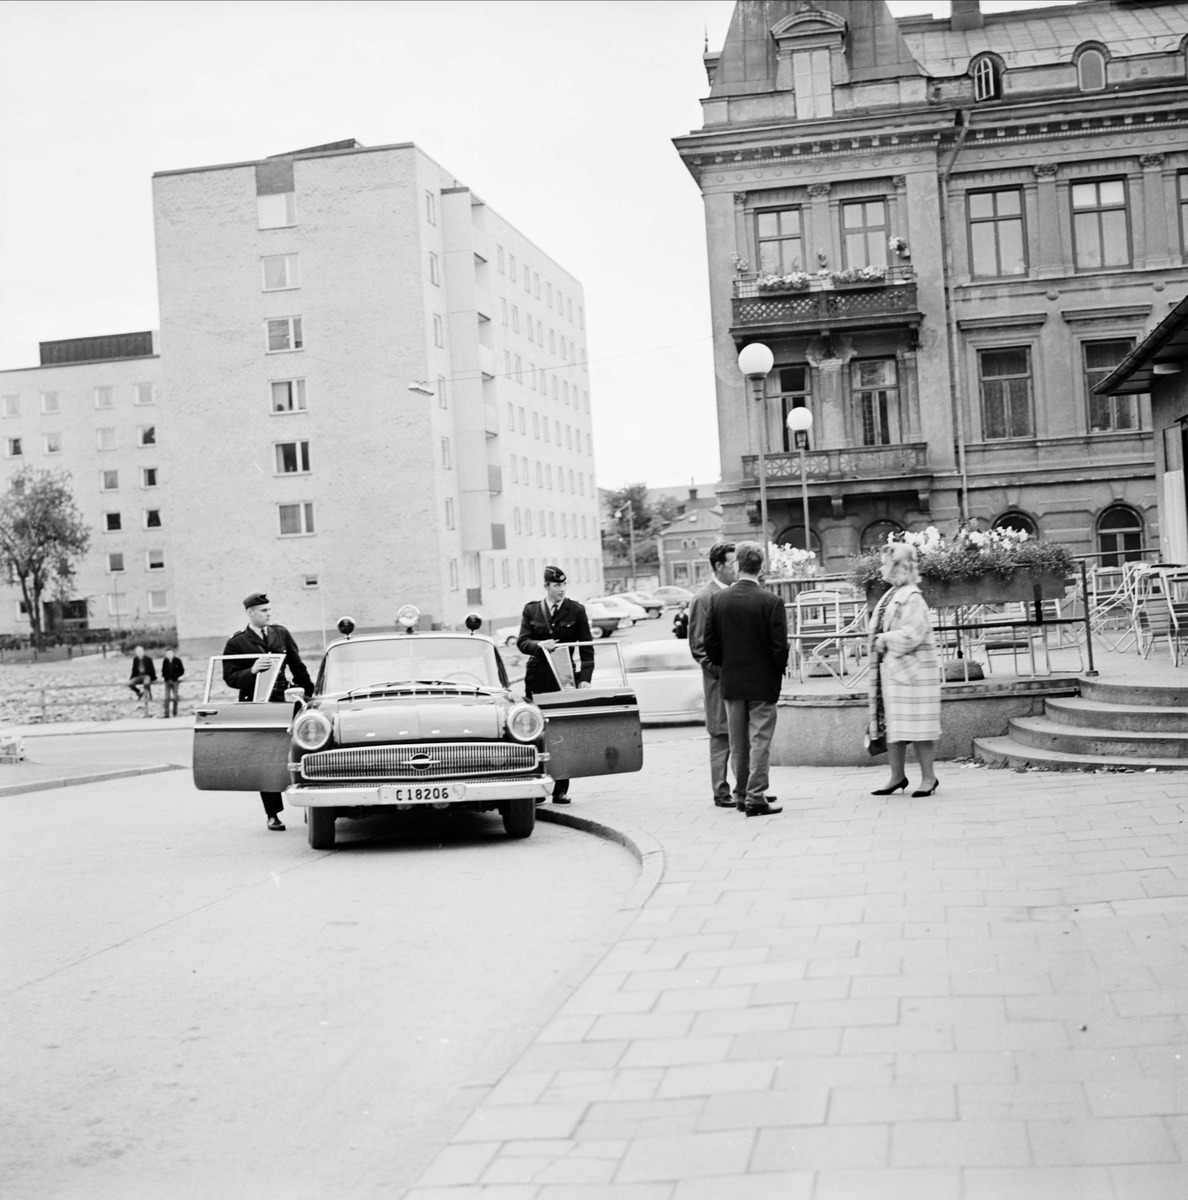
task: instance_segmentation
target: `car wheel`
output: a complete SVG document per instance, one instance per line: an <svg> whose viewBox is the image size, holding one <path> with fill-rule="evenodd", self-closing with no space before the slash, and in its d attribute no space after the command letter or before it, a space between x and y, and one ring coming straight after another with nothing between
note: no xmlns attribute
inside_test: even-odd
<svg viewBox="0 0 1188 1200"><path fill-rule="evenodd" d="M534 797L522 797L506 801L500 809L506 834L512 838L527 838L533 833L536 817L536 802Z"/></svg>
<svg viewBox="0 0 1188 1200"><path fill-rule="evenodd" d="M604 632L601 626L595 625L591 629L591 638L595 640L602 638L604 636Z"/></svg>
<svg viewBox="0 0 1188 1200"><path fill-rule="evenodd" d="M335 842L335 826L336 816L334 808L328 807L309 806L307 812L308 820L307 831L308 843L311 848L319 850L333 849Z"/></svg>

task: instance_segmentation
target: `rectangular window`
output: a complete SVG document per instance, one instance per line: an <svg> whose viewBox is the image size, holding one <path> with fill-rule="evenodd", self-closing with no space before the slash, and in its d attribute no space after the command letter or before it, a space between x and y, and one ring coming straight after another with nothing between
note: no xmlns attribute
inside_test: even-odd
<svg viewBox="0 0 1188 1200"><path fill-rule="evenodd" d="M501 245L497 245L497 268L500 274L506 273L506 267L504 249Z"/></svg>
<svg viewBox="0 0 1188 1200"><path fill-rule="evenodd" d="M887 208L885 200L881 198L842 204L842 226L844 261L846 268L856 268L887 265L888 239Z"/></svg>
<svg viewBox="0 0 1188 1200"><path fill-rule="evenodd" d="M108 567L107 568L109 573L122 573L125 569L123 552L110 552L107 556Z"/></svg>
<svg viewBox="0 0 1188 1200"><path fill-rule="evenodd" d="M435 252L429 252L429 276L431 285L440 286L439 258Z"/></svg>
<svg viewBox="0 0 1188 1200"><path fill-rule="evenodd" d="M896 443L902 441L899 414L899 400L897 384L897 364L895 359L883 359L851 362L851 384L862 433L862 444L869 446Z"/></svg>
<svg viewBox="0 0 1188 1200"><path fill-rule="evenodd" d="M435 346L440 347L444 347L444 329L441 315L433 314L433 333Z"/></svg>
<svg viewBox="0 0 1188 1200"><path fill-rule="evenodd" d="M152 468L141 468L141 487L144 489L150 489L158 486L158 469L154 467Z"/></svg>
<svg viewBox="0 0 1188 1200"><path fill-rule="evenodd" d="M555 514L553 511L549 511L548 516L548 523L550 536L556 537L556 527Z"/></svg>
<svg viewBox="0 0 1188 1200"><path fill-rule="evenodd" d="M567 319L572 323L573 319L573 311L572 300L567 297L566 304ZM584 328L584 324L581 323L582 319L582 309L579 305L579 327Z"/></svg>
<svg viewBox="0 0 1188 1200"><path fill-rule="evenodd" d="M506 408L507 426L510 430L514 432L515 426L515 407L511 402L507 402Z"/></svg>
<svg viewBox="0 0 1188 1200"><path fill-rule="evenodd" d="M62 435L58 432L46 433L44 437L45 453L50 454L57 454L62 452Z"/></svg>
<svg viewBox="0 0 1188 1200"><path fill-rule="evenodd" d="M521 358L517 355L515 358L515 376L517 383L522 384L523 382L523 371Z"/></svg>
<svg viewBox="0 0 1188 1200"><path fill-rule="evenodd" d="M306 384L304 379L274 381L270 382L271 412L275 414L290 413L306 410Z"/></svg>
<svg viewBox="0 0 1188 1200"><path fill-rule="evenodd" d="M305 441L275 443L275 470L277 474L309 473L311 469L310 465L309 442Z"/></svg>
<svg viewBox="0 0 1188 1200"><path fill-rule="evenodd" d="M433 192L426 190L425 197L425 203L426 219L429 224L436 225L437 221L436 198Z"/></svg>
<svg viewBox="0 0 1188 1200"><path fill-rule="evenodd" d="M516 259L514 255L509 255L508 266L508 274L511 281L515 282L517 278Z"/></svg>
<svg viewBox="0 0 1188 1200"><path fill-rule="evenodd" d="M506 327L509 323L509 307L505 298L500 298L501 320L501 324Z"/></svg>
<svg viewBox="0 0 1188 1200"><path fill-rule="evenodd" d="M1182 253L1188 257L1188 171L1178 175L1178 196Z"/></svg>
<svg viewBox="0 0 1188 1200"><path fill-rule="evenodd" d="M315 533L313 503L278 505L279 531L281 536L297 536Z"/></svg>
<svg viewBox="0 0 1188 1200"><path fill-rule="evenodd" d="M513 509L513 530L517 535L522 533L522 529L521 512L518 506Z"/></svg>
<svg viewBox="0 0 1188 1200"><path fill-rule="evenodd" d="M520 328L519 319L519 311L517 306L513 305L511 308L511 322L513 331L518 333Z"/></svg>
<svg viewBox="0 0 1188 1200"><path fill-rule="evenodd" d="M147 592L148 600L148 611L155 613L167 611L168 607L168 600L167 591L163 590L151 590Z"/></svg>
<svg viewBox="0 0 1188 1200"><path fill-rule="evenodd" d="M445 498L445 529L450 530L455 530L455 515L454 500L451 498Z"/></svg>
<svg viewBox="0 0 1188 1200"><path fill-rule="evenodd" d="M1091 432L1109 432L1134 430L1138 428L1138 398L1134 395L1095 395L1092 389L1112 372L1134 347L1134 338L1082 343L1085 388L1089 409L1089 423Z"/></svg>
<svg viewBox="0 0 1188 1200"><path fill-rule="evenodd" d="M261 257L263 287L264 291L292 289L300 286L299 262L297 254L281 254Z"/></svg>
<svg viewBox="0 0 1188 1200"><path fill-rule="evenodd" d="M257 196L258 212L258 228L265 229L296 225L295 200L295 193L290 191Z"/></svg>
<svg viewBox="0 0 1188 1200"><path fill-rule="evenodd" d="M533 274L534 278L534 295L539 299L541 295L540 282L539 276L534 270Z"/></svg>
<svg viewBox="0 0 1188 1200"><path fill-rule="evenodd" d="M118 616L127 614L129 610L128 597L126 593L113 593L107 595L108 609L109 615Z"/></svg>
<svg viewBox="0 0 1188 1200"><path fill-rule="evenodd" d="M163 550L157 549L151 549L146 551L146 569L150 571L155 571L164 570L165 566L165 555Z"/></svg>
<svg viewBox="0 0 1188 1200"><path fill-rule="evenodd" d="M537 391L537 373L534 363L528 362L527 367L529 378L530 390Z"/></svg>
<svg viewBox="0 0 1188 1200"><path fill-rule="evenodd" d="M532 318L528 317L526 321L526 333L527 339L530 343L534 341L534 331Z"/></svg>
<svg viewBox="0 0 1188 1200"><path fill-rule="evenodd" d="M2 397L2 414L4 418L20 416L20 395L9 394Z"/></svg>
<svg viewBox="0 0 1188 1200"><path fill-rule="evenodd" d="M510 565L508 560L505 558L501 560L501 567L500 574L502 586L506 587L510 586Z"/></svg>
<svg viewBox="0 0 1188 1200"><path fill-rule="evenodd" d="M100 485L102 491L116 491L119 487L119 474L118 470L105 470L100 473Z"/></svg>
<svg viewBox="0 0 1188 1200"><path fill-rule="evenodd" d="M833 114L830 51L824 47L794 53L792 57L796 119L801 120L829 117Z"/></svg>
<svg viewBox="0 0 1188 1200"><path fill-rule="evenodd" d="M275 352L297 350L303 347L302 317L286 317L266 321L267 348L269 352Z"/></svg>
<svg viewBox="0 0 1188 1200"><path fill-rule="evenodd" d="M528 484L530 480L529 473L528 460L526 456L521 456L521 468L520 479L524 484Z"/></svg>
<svg viewBox="0 0 1188 1200"><path fill-rule="evenodd" d="M121 530L122 526L121 514L118 512L108 512L104 514L104 525L105 531L112 532Z"/></svg>
<svg viewBox="0 0 1188 1200"><path fill-rule="evenodd" d="M536 320L535 324L536 332L536 343L543 348L543 327L540 320Z"/></svg>
<svg viewBox="0 0 1188 1200"><path fill-rule="evenodd" d="M504 364L504 368L503 377L507 379L511 379L512 373L511 356L510 352L505 350L503 354Z"/></svg>
<svg viewBox="0 0 1188 1200"><path fill-rule="evenodd" d="M546 282L545 288L546 298L546 302L549 308L553 309L553 294L552 285Z"/></svg>
<svg viewBox="0 0 1188 1200"><path fill-rule="evenodd" d="M155 391L153 382L141 382L134 385L134 403L137 405L152 405L155 401Z"/></svg>
<svg viewBox="0 0 1188 1200"><path fill-rule="evenodd" d="M793 451L798 448L792 441L786 422L788 414L794 407L811 406L810 381L811 377L807 365L803 364L778 365L765 377L766 411L768 445L773 448L779 447L786 451ZM805 441L805 449L811 449L811 441Z"/></svg>
<svg viewBox="0 0 1188 1200"><path fill-rule="evenodd" d="M523 269L523 276L526 292L531 293L531 270L525 265Z"/></svg>
<svg viewBox="0 0 1188 1200"><path fill-rule="evenodd" d="M1124 180L1107 180L1072 184L1071 189L1075 259L1077 269L1088 270L1130 265L1129 237L1126 198L1126 184Z"/></svg>
<svg viewBox="0 0 1188 1200"><path fill-rule="evenodd" d="M458 591L460 586L459 577L459 567L458 560L451 558L449 561L449 584L450 590Z"/></svg>
<svg viewBox="0 0 1188 1200"><path fill-rule="evenodd" d="M139 426L137 431L138 445L143 446L152 446L156 445L155 425L147 425L145 426Z"/></svg>
<svg viewBox="0 0 1188 1200"><path fill-rule="evenodd" d="M1026 264L1021 190L1011 189L969 193L968 206L971 272L974 277L998 277L1026 274Z"/></svg>
<svg viewBox="0 0 1188 1200"><path fill-rule="evenodd" d="M116 432L115 428L101 428L96 430L97 442L97 448L101 450L110 450L116 448Z"/></svg>
<svg viewBox="0 0 1188 1200"><path fill-rule="evenodd" d="M108 386L102 386L93 388L94 402L95 409L111 409L114 405L114 391L112 387Z"/></svg>
<svg viewBox="0 0 1188 1200"><path fill-rule="evenodd" d="M149 509L144 511L144 528L160 528L162 525L161 513L159 509Z"/></svg>
<svg viewBox="0 0 1188 1200"><path fill-rule="evenodd" d="M450 439L447 437L441 437L440 443L441 466L445 469L451 469L451 452Z"/></svg>
<svg viewBox="0 0 1188 1200"><path fill-rule="evenodd" d="M437 392L439 408L448 410L449 404L446 378L438 375L437 380Z"/></svg>
<svg viewBox="0 0 1188 1200"><path fill-rule="evenodd" d="M43 414L56 414L60 412L60 397L58 391L45 391L40 394L41 402L41 410Z"/></svg>
<svg viewBox="0 0 1188 1200"><path fill-rule="evenodd" d="M761 275L773 274L782 275L803 270L803 251L801 213L799 208L790 208L756 213L756 238L758 249L758 270Z"/></svg>
<svg viewBox="0 0 1188 1200"><path fill-rule="evenodd" d="M544 484L543 467L541 461L535 461L535 466L536 486L539 488L543 488Z"/></svg>
<svg viewBox="0 0 1188 1200"><path fill-rule="evenodd" d="M532 417L533 433L533 438L540 440L540 419L538 413L533 413Z"/></svg>
<svg viewBox="0 0 1188 1200"><path fill-rule="evenodd" d="M1030 349L1024 346L978 351L984 440L1033 437L1031 361Z"/></svg>
<svg viewBox="0 0 1188 1200"><path fill-rule="evenodd" d="M533 532L532 510L527 508L523 511L525 533L530 536Z"/></svg>

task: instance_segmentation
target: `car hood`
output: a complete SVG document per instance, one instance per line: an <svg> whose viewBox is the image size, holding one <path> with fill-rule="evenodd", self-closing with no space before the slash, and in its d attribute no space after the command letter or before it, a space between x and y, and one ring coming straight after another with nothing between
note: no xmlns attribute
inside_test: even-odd
<svg viewBox="0 0 1188 1200"><path fill-rule="evenodd" d="M502 705L493 700L464 702L445 700L378 703L340 704L333 716L335 741L339 745L352 745L444 739L500 739L503 732Z"/></svg>

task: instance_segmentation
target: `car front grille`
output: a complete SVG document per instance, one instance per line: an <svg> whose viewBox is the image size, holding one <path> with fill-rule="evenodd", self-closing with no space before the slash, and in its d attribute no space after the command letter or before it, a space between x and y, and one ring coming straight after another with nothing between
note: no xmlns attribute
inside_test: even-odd
<svg viewBox="0 0 1188 1200"><path fill-rule="evenodd" d="M475 743L419 743L336 749L306 754L301 761L301 774L304 779L319 781L379 780L408 781L434 780L444 778L518 775L532 773L540 767L536 745L505 742L479 742ZM415 766L409 761L420 757L425 765Z"/></svg>

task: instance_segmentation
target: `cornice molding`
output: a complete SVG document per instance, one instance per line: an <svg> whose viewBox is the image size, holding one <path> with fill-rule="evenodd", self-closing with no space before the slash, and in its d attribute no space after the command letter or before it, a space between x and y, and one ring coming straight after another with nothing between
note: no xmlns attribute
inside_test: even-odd
<svg viewBox="0 0 1188 1200"><path fill-rule="evenodd" d="M962 318L957 321L958 328L963 331L989 330L1003 328L1024 328L1041 326L1047 321L1048 313L1039 312L1037 313L1013 313L993 316Z"/></svg>
<svg viewBox="0 0 1188 1200"><path fill-rule="evenodd" d="M1134 320L1145 321L1151 314L1154 305L1148 304L1105 306L1061 310L1061 316L1065 322L1071 324L1104 321L1127 321Z"/></svg>

